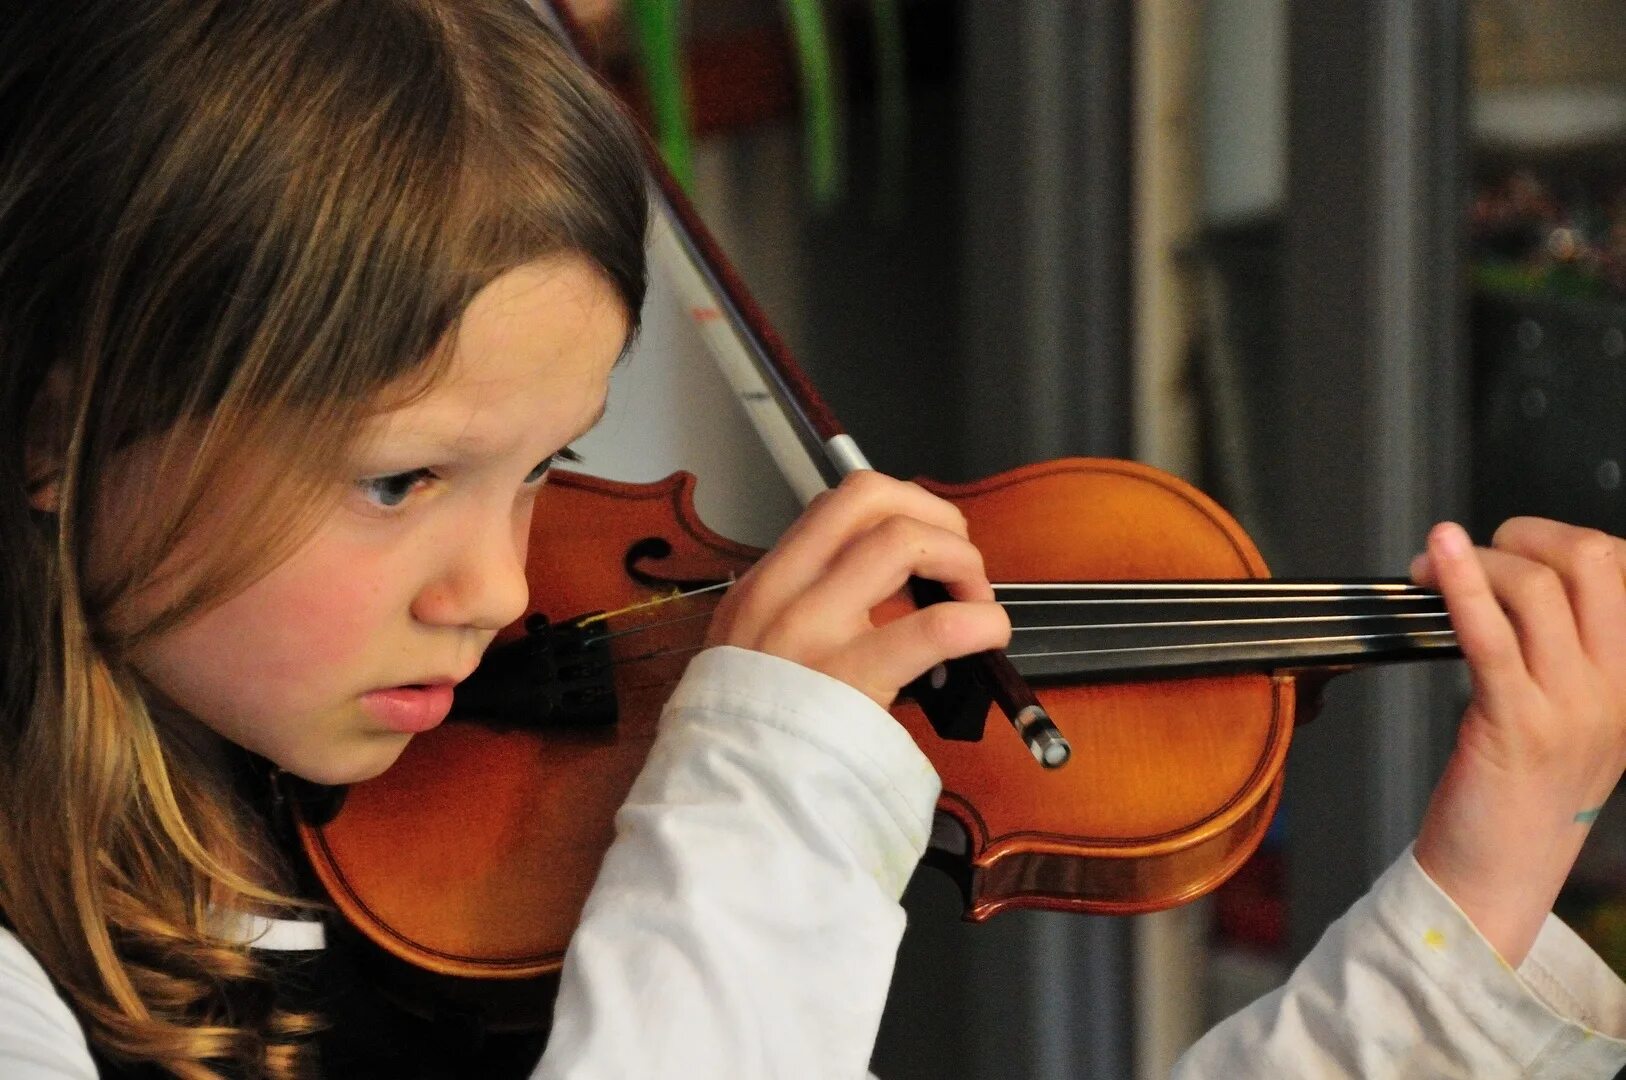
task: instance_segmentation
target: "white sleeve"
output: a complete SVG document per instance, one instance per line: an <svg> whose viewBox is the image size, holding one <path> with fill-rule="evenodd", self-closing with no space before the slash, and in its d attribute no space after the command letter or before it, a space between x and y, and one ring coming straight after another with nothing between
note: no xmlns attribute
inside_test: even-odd
<svg viewBox="0 0 1626 1080"><path fill-rule="evenodd" d="M665 711L648 762L616 819L617 832L566 955L550 1041L534 1076L540 1080L585 1080L729 1077L855 1080L866 1075L905 921L898 900L925 847L940 784L929 762L892 717L856 689L790 662L729 646L697 655Z"/></svg>
<svg viewBox="0 0 1626 1080"><path fill-rule="evenodd" d="M10 1080L96 1080L97 1074L82 1029L36 960L10 932L0 928L0 1076Z"/></svg>
<svg viewBox="0 0 1626 1080"><path fill-rule="evenodd" d="M1476 1078L1612 1078L1626 1061L1626 985L1571 931L1551 914L1526 960L1515 970L1504 961L1443 891L1428 877L1408 850L1343 917L1334 923L1283 986L1217 1026L1190 1050L1174 1070L1176 1080L1233 1078Z"/></svg>

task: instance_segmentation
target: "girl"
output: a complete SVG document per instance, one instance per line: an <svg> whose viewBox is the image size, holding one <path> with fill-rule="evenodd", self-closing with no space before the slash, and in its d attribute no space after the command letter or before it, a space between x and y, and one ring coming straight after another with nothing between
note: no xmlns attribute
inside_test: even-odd
<svg viewBox="0 0 1626 1080"><path fill-rule="evenodd" d="M0 1075L30 1079L106 1076L863 1076L903 920L896 901L925 843L938 782L884 706L938 660L1004 644L1010 632L956 510L909 485L862 473L819 502L732 591L671 703L569 952L548 1049L436 1062L421 1033L359 1010L341 967L316 947L285 964L277 946L320 946L322 925L270 918L309 910L244 777L261 761L325 784L358 781L386 769L412 735L436 724L495 632L525 609L524 547L537 485L602 410L609 371L635 331L643 294L645 205L636 139L601 89L566 60L522 0L25 0L0 31L0 370L3 376L0 768ZM1602 536L1546 522L1516 521L1479 553L1453 525L1437 528L1415 575L1444 589L1477 682L1460 741L1416 846L1318 947L1287 987L1211 1033L1182 1064L1182 1075L1610 1075L1626 1056L1626 988L1546 913L1592 817L1626 765L1626 549ZM912 573L946 581L956 599L876 629L867 613Z"/></svg>

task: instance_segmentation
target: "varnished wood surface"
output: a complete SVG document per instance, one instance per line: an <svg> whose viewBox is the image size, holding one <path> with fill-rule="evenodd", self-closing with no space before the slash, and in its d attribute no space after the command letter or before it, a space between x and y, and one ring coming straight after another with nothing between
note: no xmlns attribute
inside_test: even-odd
<svg viewBox="0 0 1626 1080"><path fill-rule="evenodd" d="M557 968L613 830L613 819L647 753L661 705L703 633L705 620L668 621L709 608L715 595L677 602L617 623L669 621L660 629L615 639L621 721L614 733L496 732L457 722L418 737L384 777L352 787L340 817L324 829L305 829L313 864L346 916L393 955L434 972L491 979L525 979ZM967 890L967 916L978 920L1012 906L1118 913L1154 910L1190 900L1222 882L1256 847L1277 801L1294 712L1293 680L1282 676L1251 675L1086 687L1042 687L1039 695L1074 747L1068 766L1041 770L1002 716L992 715L980 743L941 741L912 705L894 709L944 779L939 809L964 830L964 854L937 853ZM1133 463L1076 459L1031 466L963 487L934 487L962 507L995 582L1262 577L1266 569L1246 535L1209 499L1172 477ZM668 579L715 580L743 570L759 553L711 534L693 514L689 476L638 486L561 473L551 480L538 506L528 563L534 608L557 620L645 601L657 591L629 580L622 559L634 542L654 536L670 541L674 555L643 567Z"/></svg>

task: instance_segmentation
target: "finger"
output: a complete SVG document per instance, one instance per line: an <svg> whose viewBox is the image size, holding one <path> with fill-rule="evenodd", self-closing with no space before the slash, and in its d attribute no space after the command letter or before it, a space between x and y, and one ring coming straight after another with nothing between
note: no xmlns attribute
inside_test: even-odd
<svg viewBox="0 0 1626 1080"><path fill-rule="evenodd" d="M773 651L810 648L806 642L822 640L832 643L868 625L871 610L898 592L912 574L943 582L951 594L960 600L991 601L994 593L986 578L980 552L961 535L907 517L897 516L885 519L851 541L829 564L825 573L780 611L764 613L771 623L763 633L764 646Z"/></svg>
<svg viewBox="0 0 1626 1080"><path fill-rule="evenodd" d="M1426 555L1436 585L1443 594L1459 646L1469 665L1477 689L1490 703L1513 699L1528 685L1530 678L1515 630L1500 604L1479 557L1486 553L1476 550L1462 527L1449 522L1436 525L1429 533Z"/></svg>
<svg viewBox="0 0 1626 1080"><path fill-rule="evenodd" d="M1546 564L1504 550L1482 549L1477 553L1491 589L1513 627L1529 674L1544 687L1555 688L1584 675L1586 660L1569 595L1558 572Z"/></svg>
<svg viewBox="0 0 1626 1080"><path fill-rule="evenodd" d="M1599 531L1569 525L1542 518L1525 517L1508 520L1497 532L1493 542L1497 548L1546 565L1559 574L1567 594L1582 647L1592 660L1609 671L1621 664L1626 637L1626 542Z"/></svg>
<svg viewBox="0 0 1626 1080"><path fill-rule="evenodd" d="M775 546L829 544L836 541L850 527L873 517L896 513L904 513L966 535L965 519L957 507L914 483L900 480L872 470L858 470L845 477L838 486L819 493L779 539Z"/></svg>
<svg viewBox="0 0 1626 1080"><path fill-rule="evenodd" d="M940 662L991 649L1006 648L1011 638L1010 619L1002 606L993 601L973 602L955 601L936 604L913 612L853 640L825 660L822 670L856 687L884 706L890 706L901 689Z"/></svg>
<svg viewBox="0 0 1626 1080"><path fill-rule="evenodd" d="M1410 564L1410 574L1414 583L1427 587L1433 587L1437 581L1427 550L1414 556ZM1626 584L1626 539L1606 534L1599 534L1606 537L1621 575L1622 581ZM1514 522L1527 521L1546 521L1547 519L1526 518L1522 519L1517 518L1503 524L1505 528Z"/></svg>
<svg viewBox="0 0 1626 1080"><path fill-rule="evenodd" d="M965 537L965 519L957 508L914 484L900 481L866 469L849 475L837 489L819 496L766 556L749 572L750 588L761 605L772 610L783 606L824 574L830 561L855 537L889 516L908 516Z"/></svg>

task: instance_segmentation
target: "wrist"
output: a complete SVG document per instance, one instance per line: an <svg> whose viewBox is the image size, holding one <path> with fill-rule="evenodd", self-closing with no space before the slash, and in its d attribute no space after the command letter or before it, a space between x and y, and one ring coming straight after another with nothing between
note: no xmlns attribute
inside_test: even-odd
<svg viewBox="0 0 1626 1080"><path fill-rule="evenodd" d="M1413 853L1420 867L1461 910L1505 961L1515 967L1524 959L1551 910L1585 839L1587 827L1557 811L1555 800L1538 793L1521 798L1518 793L1503 788L1491 799L1471 799L1460 789L1445 797L1452 785L1449 770L1425 816Z"/></svg>

